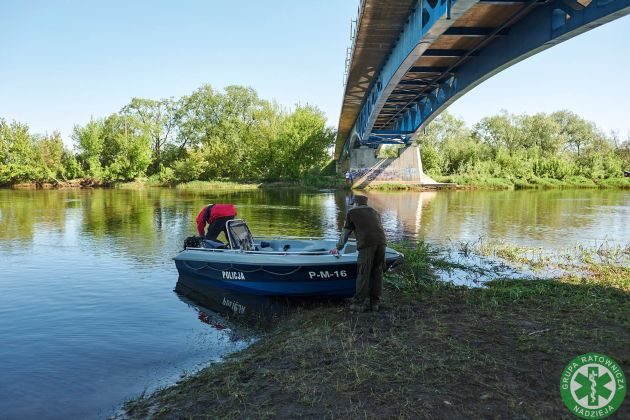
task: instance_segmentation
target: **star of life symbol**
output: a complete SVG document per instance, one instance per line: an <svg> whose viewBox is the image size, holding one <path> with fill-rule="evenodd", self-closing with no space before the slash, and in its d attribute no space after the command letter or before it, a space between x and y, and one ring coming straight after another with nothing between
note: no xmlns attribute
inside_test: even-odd
<svg viewBox="0 0 630 420"><path fill-rule="evenodd" d="M565 368L560 379L560 393L565 406L576 416L586 419L600 419L610 416L621 406L625 397L627 385L624 373L620 366L610 357L596 353L587 353L574 358Z"/></svg>
<svg viewBox="0 0 630 420"><path fill-rule="evenodd" d="M570 387L572 395L576 402L585 408L592 409L598 409L604 407L613 399L616 389L612 373L608 368L596 363L583 365L583 366L577 370L571 379Z"/></svg>

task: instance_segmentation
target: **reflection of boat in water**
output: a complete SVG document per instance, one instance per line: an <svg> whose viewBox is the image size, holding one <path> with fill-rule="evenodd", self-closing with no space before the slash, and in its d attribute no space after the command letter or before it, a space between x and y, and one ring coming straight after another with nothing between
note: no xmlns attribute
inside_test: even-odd
<svg viewBox="0 0 630 420"><path fill-rule="evenodd" d="M255 296L348 297L354 295L356 282L358 252L354 241L348 242L337 256L329 254L329 250L335 247L336 241L328 239L272 238L254 238L243 220L232 220L227 223L229 246L211 241L202 240L193 247L188 246L174 258L180 277L180 282L194 290L220 290L224 293ZM386 268L390 268L402 259L402 254L392 249L386 248ZM235 303L232 308L235 313L242 309ZM223 304L232 305L227 297Z"/></svg>
<svg viewBox="0 0 630 420"><path fill-rule="evenodd" d="M265 330L270 326L275 318L267 313L248 314L248 317L235 317L230 309L214 302L214 299L208 299L205 295L198 293L192 291L178 281L175 290L179 299L197 312L197 317L199 321L210 326L212 328L225 334L233 341L238 341L252 338L257 333Z"/></svg>
<svg viewBox="0 0 630 420"><path fill-rule="evenodd" d="M251 326L262 327L270 324L275 319L287 314L294 305L284 297L249 295L215 287L208 283L200 282L196 279L185 276L180 276L176 285L175 290L183 301L186 297L194 302L198 308L202 307L227 316L231 320L239 320L243 323ZM199 319L205 323L204 319Z"/></svg>

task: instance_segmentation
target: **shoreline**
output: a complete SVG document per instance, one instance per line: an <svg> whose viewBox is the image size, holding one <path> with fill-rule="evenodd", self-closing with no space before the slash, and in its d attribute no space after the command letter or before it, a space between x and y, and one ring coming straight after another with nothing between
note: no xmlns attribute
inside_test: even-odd
<svg viewBox="0 0 630 420"><path fill-rule="evenodd" d="M476 288L457 286L437 280L434 273L441 269L458 268L422 244L413 248L400 244L407 260L402 268L386 275L386 287L381 312L354 314L343 304L327 303L299 309L290 316L278 321L271 331L249 347L171 387L126 403L123 416L129 418L176 418L202 416L228 418L279 416L336 417L516 417L564 417L570 415L560 399L559 384L563 367L577 355L589 352L603 353L615 359L626 372L630 372L630 356L627 351L630 340L630 268L628 247L611 251L609 257L621 255L624 259L620 266L616 260L593 260L595 254L573 261L583 276L567 272L560 277L549 280L516 280L496 279ZM621 416L630 415L630 404L626 401L618 411ZM510 257L521 263L529 251L524 249L522 255ZM567 270L566 261L556 263Z"/></svg>
<svg viewBox="0 0 630 420"><path fill-rule="evenodd" d="M481 190L485 191L494 190L539 190L562 189L630 189L630 177L625 177L602 179L595 180L578 177L565 180L548 179L542 178L530 180L499 178L492 178L476 179L463 176L440 176L435 178L438 183L437 187L392 182L390 183L382 183L367 187L366 190L385 191L412 190ZM438 184L454 184L454 187L446 186L442 187Z"/></svg>
<svg viewBox="0 0 630 420"><path fill-rule="evenodd" d="M134 189L157 188L168 188L184 190L225 189L226 190L250 190L276 188L298 188L315 189L319 188L338 189L343 189L348 187L344 185L342 180L336 180L322 179L324 180L313 179L290 181L255 182L211 181L194 181L176 184L172 184L152 181L147 179L142 179L126 182L107 183L87 178L81 178L66 181L52 182L26 182L9 185L0 186L0 188L6 189L23 190L44 190L85 189L99 188L108 189Z"/></svg>
<svg viewBox="0 0 630 420"><path fill-rule="evenodd" d="M171 188L185 190L221 189L230 190L251 190L277 188L330 189L351 189L341 178L332 176L308 178L306 180L261 182L204 181L194 181L177 184L172 184L156 182L146 179L140 179L128 182L108 183L88 178L82 178L54 183L50 182L27 182L2 186L5 189L28 190L52 190L104 188L133 189L156 188ZM382 183L364 188L351 188L355 190L378 191L411 191L462 190L466 191L475 190L485 191L492 190L539 190L562 189L630 189L630 177L595 180L586 179L556 180L542 179L530 181L522 180L511 180L500 178L473 180L450 176L438 177L441 185L436 186L394 182L388 183Z"/></svg>

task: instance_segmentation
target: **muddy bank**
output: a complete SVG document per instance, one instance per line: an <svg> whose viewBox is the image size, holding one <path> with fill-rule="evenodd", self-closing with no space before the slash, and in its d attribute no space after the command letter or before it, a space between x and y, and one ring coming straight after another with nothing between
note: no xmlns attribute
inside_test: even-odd
<svg viewBox="0 0 630 420"><path fill-rule="evenodd" d="M74 189L87 188L110 187L111 184L88 178L82 178L78 179L68 180L53 182L29 182L14 184L5 187L7 188L24 190L39 189Z"/></svg>
<svg viewBox="0 0 630 420"><path fill-rule="evenodd" d="M615 359L628 375L630 370L630 269L625 266L590 265L583 277L568 275L551 281L495 280L483 288L464 288L437 281L427 274L438 265L445 265L422 249L409 253L411 261L397 273L389 275L382 310L376 313L353 314L342 304L327 304L299 310L289 318L279 322L271 332L255 344L227 360L188 378L175 386L127 403L125 416L130 418L249 417L291 417L326 418L330 417L509 418L571 417L559 395L560 376L566 364L577 355L589 352L603 353ZM620 418L630 416L630 405L627 400L616 415Z"/></svg>
<svg viewBox="0 0 630 420"><path fill-rule="evenodd" d="M139 189L161 187L195 191L202 190L247 190L284 188L291 189L307 189L315 191L321 189L350 189L337 177L321 177L302 180L275 182L253 182L211 181L195 181L179 183L172 183L160 182L148 179L139 179L127 182L104 181L90 178L83 178L71 180L61 180L54 182L26 182L1 186L0 188L4 188L24 190L45 189L68 189L91 188L108 188Z"/></svg>

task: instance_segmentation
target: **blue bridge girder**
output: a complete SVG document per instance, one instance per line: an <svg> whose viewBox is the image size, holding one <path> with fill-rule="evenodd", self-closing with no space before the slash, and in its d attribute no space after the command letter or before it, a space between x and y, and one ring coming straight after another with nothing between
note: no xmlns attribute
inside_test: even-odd
<svg viewBox="0 0 630 420"><path fill-rule="evenodd" d="M391 49L386 53L378 71L372 67L371 78L362 78L361 91L346 85L346 97L352 93L356 102L360 96L361 104L355 116L344 100L335 158L343 160L351 148L363 145L377 147L382 144L409 144L428 123L453 102L480 83L514 64L550 47L591 29L630 13L630 0L425 0L410 3L406 22L401 23L401 30ZM374 0L362 0L355 37L369 34L370 24L361 22L367 8L388 7L383 5L397 2L378 2ZM349 60L362 59L354 54ZM366 43L364 49L369 51L370 45ZM354 122L350 130L351 117Z"/></svg>

